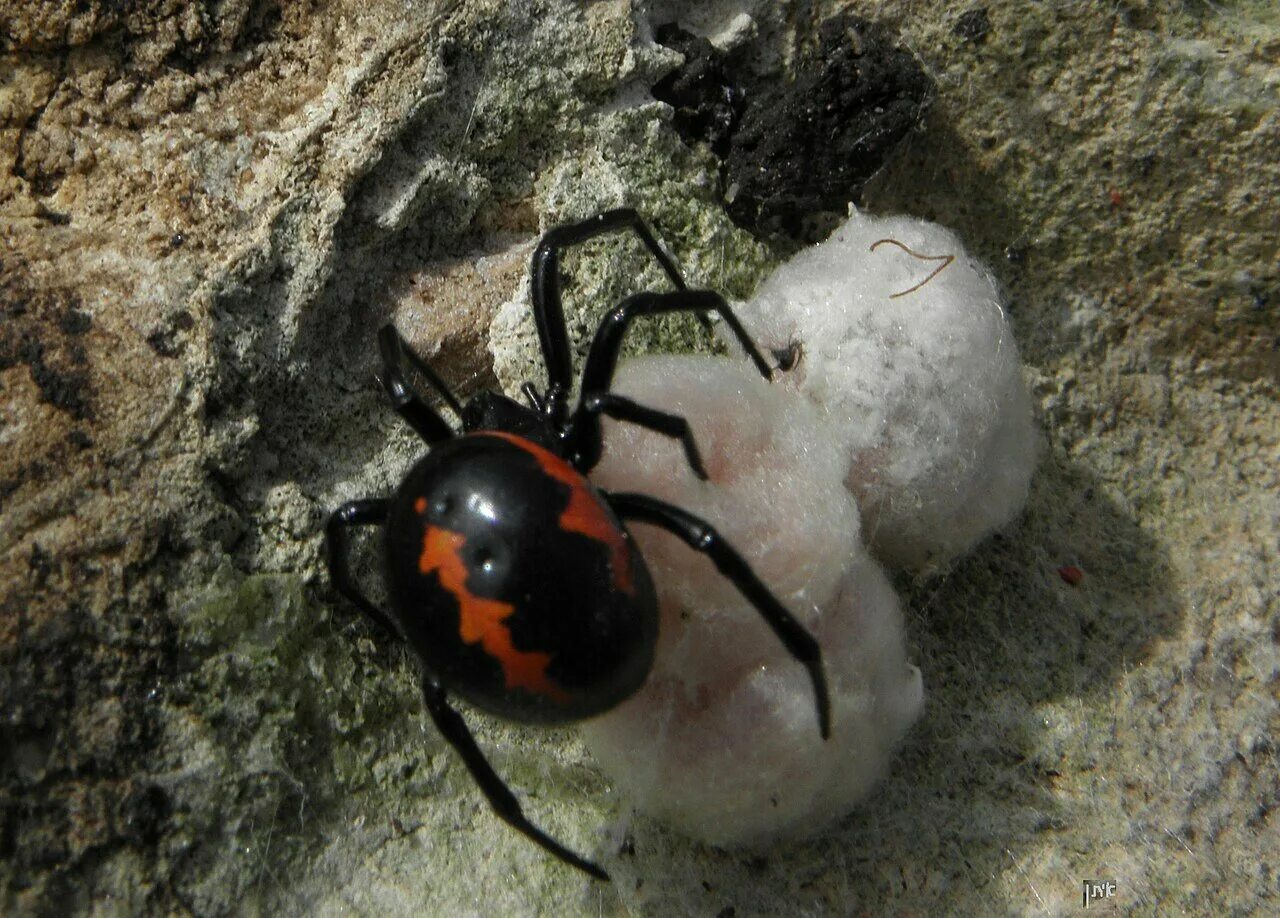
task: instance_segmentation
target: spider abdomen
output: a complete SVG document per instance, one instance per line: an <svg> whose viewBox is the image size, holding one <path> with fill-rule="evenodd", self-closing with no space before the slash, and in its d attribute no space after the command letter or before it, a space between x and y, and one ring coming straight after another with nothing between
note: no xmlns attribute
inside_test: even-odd
<svg viewBox="0 0 1280 918"><path fill-rule="evenodd" d="M514 720L549 723L573 721L607 710L639 689L651 666L657 628L656 602L649 573L631 538L599 492L563 459L521 436L491 431L471 434L439 444L411 470L394 499L386 529L388 580L395 617L417 653L446 686L478 707Z"/></svg>

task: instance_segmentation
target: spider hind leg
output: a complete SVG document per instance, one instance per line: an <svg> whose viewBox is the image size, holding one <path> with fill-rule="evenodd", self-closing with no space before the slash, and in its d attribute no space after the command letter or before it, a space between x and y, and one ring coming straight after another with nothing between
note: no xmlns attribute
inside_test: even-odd
<svg viewBox="0 0 1280 918"><path fill-rule="evenodd" d="M485 758L464 719L449 703L444 688L430 675L424 674L423 693L425 706L437 729L462 759L473 779L498 817L564 863L583 871L598 880L609 882L610 877L603 869L573 852L542 831L527 818L514 794Z"/></svg>

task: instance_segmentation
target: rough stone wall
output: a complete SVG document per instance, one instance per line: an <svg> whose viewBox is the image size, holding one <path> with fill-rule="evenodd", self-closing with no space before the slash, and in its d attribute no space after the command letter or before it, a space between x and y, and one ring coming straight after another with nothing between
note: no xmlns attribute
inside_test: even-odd
<svg viewBox="0 0 1280 918"><path fill-rule="evenodd" d="M519 334L488 336L488 320L521 283L528 243L550 224L624 202L643 209L693 281L742 297L788 249L737 230L720 208L711 154L684 147L647 91L677 60L650 40L650 25L673 19L724 42L749 43L760 68L784 67L807 29L835 4L558 2L10 2L0 6L0 907L5 911L308 911L725 913L1071 911L1083 880L1115 880L1120 904L1143 911L1267 909L1280 893L1276 868L1279 497L1276 201L1280 196L1280 19L1269 2L986 3L986 13L923 0L842 4L899 31L938 83L933 109L905 149L865 192L865 207L920 215L954 227L1005 283L1049 446L1023 521L952 569L907 583L911 643L932 700L880 795L829 837L753 855L702 849L626 813L570 733L521 730L477 718L479 737L546 829L602 861L619 882L592 887L490 818L467 776L419 715L411 668L326 590L319 566L319 525L337 501L387 490L417 452L372 385L374 329L391 317L466 390L508 378L530 359ZM570 261L576 336L631 284L659 281L630 247L602 245ZM681 325L652 332L645 346L679 346L697 331ZM1074 588L1055 572L1070 563L1086 575Z"/></svg>

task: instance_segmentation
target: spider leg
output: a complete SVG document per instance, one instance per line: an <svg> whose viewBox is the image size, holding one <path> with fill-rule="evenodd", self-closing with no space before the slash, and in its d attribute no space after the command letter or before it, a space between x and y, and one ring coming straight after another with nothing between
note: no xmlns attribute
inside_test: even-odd
<svg viewBox="0 0 1280 918"><path fill-rule="evenodd" d="M809 632L781 603L758 577L744 558L708 523L680 508L646 495L635 493L608 493L605 498L619 517L657 526L675 535L694 550L707 555L721 573L730 580L758 611L795 659L805 666L813 683L820 733L825 740L830 736L830 702L819 643Z"/></svg>
<svg viewBox="0 0 1280 918"><path fill-rule="evenodd" d="M330 581L339 592L359 608L371 619L393 636L398 638L403 637L391 618L364 595L353 578L349 565L350 545L347 531L356 526L381 525L386 521L390 502L384 499L364 499L347 503L338 508L329 518L326 528L326 543Z"/></svg>
<svg viewBox="0 0 1280 918"><path fill-rule="evenodd" d="M663 293L645 292L630 296L605 316L595 334L584 366L579 407L572 418L566 436L578 458L577 467L586 473L597 464L603 451L602 433L598 412L584 410L586 401L595 395L609 391L616 368L623 339L630 324L637 318L676 312L717 313L725 321L756 368L766 380L772 379L772 371L764 356L723 297L712 290L684 290Z"/></svg>
<svg viewBox="0 0 1280 918"><path fill-rule="evenodd" d="M531 408L536 412L540 414L544 412L544 402L541 395L537 391L532 382L527 381L521 385L521 391Z"/></svg>
<svg viewBox="0 0 1280 918"><path fill-rule="evenodd" d="M426 708L439 732L461 757L468 770L498 817L560 860L587 873L596 879L606 881L610 879L604 870L564 847L533 824L524 815L518 800L502 779L495 772L479 748L464 719L449 703L445 689L430 674L424 674L423 695Z"/></svg>
<svg viewBox="0 0 1280 918"><path fill-rule="evenodd" d="M605 316L598 328L589 350L582 377L582 392L587 393L608 391L617 364L623 339L632 321L638 318L677 312L717 313L726 323L762 377L772 380L772 370L758 346L746 331L736 315L722 296L711 290L682 290L662 293L644 292L629 297Z"/></svg>
<svg viewBox="0 0 1280 918"><path fill-rule="evenodd" d="M557 227L547 232L539 242L532 257L531 274L531 300L548 375L548 389L567 394L571 388L572 355L564 319L560 288L559 260L562 250L607 233L632 230L657 261L677 290L684 290L687 286L673 260L659 245L645 222L633 208L620 208L602 213L580 222Z"/></svg>
<svg viewBox="0 0 1280 918"><path fill-rule="evenodd" d="M687 420L682 416L650 408L615 393L594 393L583 398L580 412L587 416L603 414L621 421L632 423L666 436L680 439L689 465L698 478L706 480L708 475Z"/></svg>
<svg viewBox="0 0 1280 918"><path fill-rule="evenodd" d="M405 377L406 366L419 372L441 396L454 412L461 416L461 404L446 384L421 356L416 353L400 335L393 325L387 324L379 331L378 341L383 367L379 379L391 402L393 409L407 421L426 443L434 444L453 437L454 431L438 412L424 401L420 394L411 387Z"/></svg>

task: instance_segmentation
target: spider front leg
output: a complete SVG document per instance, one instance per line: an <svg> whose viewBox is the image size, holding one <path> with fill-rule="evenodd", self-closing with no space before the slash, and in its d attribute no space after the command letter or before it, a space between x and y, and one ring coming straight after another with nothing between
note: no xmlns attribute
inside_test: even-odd
<svg viewBox="0 0 1280 918"><path fill-rule="evenodd" d="M761 351L722 296L710 290L681 290L667 293L644 292L629 297L604 317L591 344L583 371L580 404L571 420L567 436L577 466L584 474L596 466L603 453L602 434L598 411L587 410L588 400L609 391L617 365L622 343L629 325L637 318L678 312L715 313L726 323L756 368L766 380L772 380L772 370Z"/></svg>
<svg viewBox="0 0 1280 918"><path fill-rule="evenodd" d="M451 409L460 416L463 407L446 384L400 335L393 325L387 324L379 331L378 341L383 367L379 379L391 402L393 408L430 446L454 437L454 431L438 412L424 401L422 397L406 380L406 368L415 369L440 394Z"/></svg>
<svg viewBox="0 0 1280 918"><path fill-rule="evenodd" d="M633 208L620 208L602 213L583 221L554 228L546 233L539 242L532 257L531 276L531 299L548 378L548 389L567 394L571 388L572 354L564 319L560 287L559 258L563 250L607 233L631 230L657 261L677 290L684 290L687 286L673 260L659 245L645 222Z"/></svg>
<svg viewBox="0 0 1280 918"><path fill-rule="evenodd" d="M402 638L400 630L388 615L367 598L355 582L349 563L350 545L348 535L350 529L357 526L383 525L388 515L390 501L383 499L363 499L349 502L341 506L330 516L326 528L326 544L330 581L338 591L393 637Z"/></svg>
<svg viewBox="0 0 1280 918"><path fill-rule="evenodd" d="M823 740L830 736L830 702L820 647L816 639L781 603L758 577L744 558L707 522L680 508L646 495L635 493L608 493L605 498L620 518L655 525L678 537L694 550L708 556L718 569L758 611L794 658L806 667L813 685L819 726Z"/></svg>
<svg viewBox="0 0 1280 918"><path fill-rule="evenodd" d="M423 690L424 703L437 729L459 755L497 816L554 856L566 863L587 873L597 880L609 881L609 876L604 870L561 845L528 820L514 794L492 768L478 746L462 716L449 705L445 689L430 675L424 673Z"/></svg>

